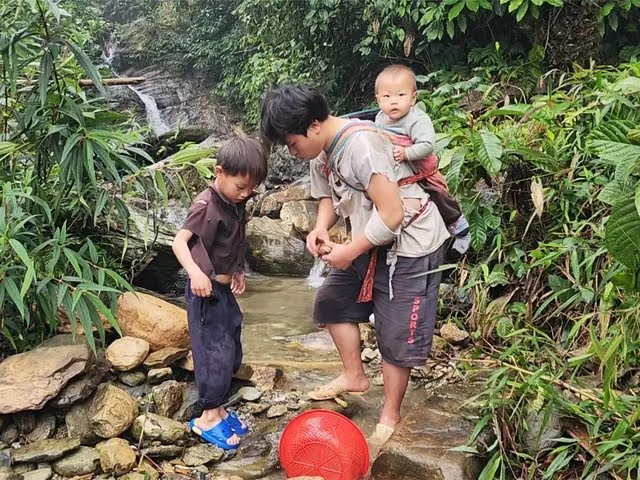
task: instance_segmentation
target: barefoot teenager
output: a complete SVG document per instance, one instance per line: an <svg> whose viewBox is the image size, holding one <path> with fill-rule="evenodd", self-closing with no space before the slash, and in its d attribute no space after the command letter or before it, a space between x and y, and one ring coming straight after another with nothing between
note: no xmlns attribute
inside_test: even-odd
<svg viewBox="0 0 640 480"><path fill-rule="evenodd" d="M411 180L413 173L408 162L395 162L393 152L394 146L386 136L375 131L370 122L353 121L331 115L324 97L314 88L303 86L286 86L267 92L262 103L261 132L270 141L285 144L294 157L311 161L311 194L320 201L316 228L307 236L307 247L314 256L321 256L332 268L317 295L314 310L314 323L326 325L341 356L344 370L339 377L309 393L313 399L329 399L346 392L366 392L370 386L361 362L359 323L367 322L371 313L375 313L375 329L383 364L385 403L370 443L382 444L391 434L400 420L402 403L408 383L411 367L423 365L429 355L434 327L440 274L418 275L438 268L442 262L445 242L449 234L440 214L426 192ZM328 232L340 216L347 219L351 227L352 241L345 245L330 242Z"/></svg>

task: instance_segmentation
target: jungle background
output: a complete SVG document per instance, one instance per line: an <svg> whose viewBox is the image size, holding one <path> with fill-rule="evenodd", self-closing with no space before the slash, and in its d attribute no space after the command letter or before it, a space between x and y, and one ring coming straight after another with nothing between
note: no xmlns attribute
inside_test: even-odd
<svg viewBox="0 0 640 480"><path fill-rule="evenodd" d="M157 0L0 0L0 127L0 326L4 354L24 350L53 334L64 319L97 333L89 343L104 341L103 319L118 327L113 312L118 293L131 288L130 268L105 234L115 224L126 225L129 215L125 197L136 193L152 206L174 195L189 197L180 179L193 170L206 177L213 162L210 151L195 153L187 147L169 169L145 169L161 157L131 111L114 109L99 78L115 76L103 55L104 45L115 35L126 47L118 68L168 63L185 77L202 74L216 84L206 96L229 107L248 131L257 126L261 93L276 84L302 82L319 86L338 115L373 106L374 76L385 64L408 63L418 75L421 105L431 115L438 134L439 164L471 225L472 251L446 280L457 287L441 297L441 311L471 333L471 345L459 354L458 368L471 377L483 371L482 415L464 451L488 458L481 478L639 478L640 363L640 5L639 0L306 0ZM567 426L548 448L534 453L523 448L522 438L531 430L542 429L560 415ZM489 430L495 440L486 445L478 442L480 432ZM96 88L80 87L80 78L91 78ZM464 293L469 308L459 307Z"/></svg>

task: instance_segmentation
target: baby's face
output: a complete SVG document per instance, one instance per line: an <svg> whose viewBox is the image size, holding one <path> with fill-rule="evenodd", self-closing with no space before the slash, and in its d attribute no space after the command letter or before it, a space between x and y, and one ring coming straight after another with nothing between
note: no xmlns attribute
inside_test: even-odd
<svg viewBox="0 0 640 480"><path fill-rule="evenodd" d="M405 116L410 110L415 103L417 97L417 93L414 88L412 79L406 73L401 73L397 75L385 75L378 80L378 88L376 94L376 98L381 110L393 120L399 119Z"/></svg>

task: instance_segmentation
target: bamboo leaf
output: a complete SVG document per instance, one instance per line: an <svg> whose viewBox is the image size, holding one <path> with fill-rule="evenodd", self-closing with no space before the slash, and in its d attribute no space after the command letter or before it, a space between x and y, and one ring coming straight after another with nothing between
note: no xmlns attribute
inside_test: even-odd
<svg viewBox="0 0 640 480"><path fill-rule="evenodd" d="M88 77L92 80L94 85L99 91L102 96L107 96L107 94L98 71L97 70L89 58L83 50L73 42L69 40L65 40L65 42L72 52L78 62L84 70Z"/></svg>

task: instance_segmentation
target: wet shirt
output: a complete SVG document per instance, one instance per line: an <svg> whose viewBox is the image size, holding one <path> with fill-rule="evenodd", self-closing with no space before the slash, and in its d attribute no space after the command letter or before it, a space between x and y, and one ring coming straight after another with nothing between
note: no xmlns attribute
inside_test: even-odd
<svg viewBox="0 0 640 480"><path fill-rule="evenodd" d="M332 197L334 208L337 214L343 217L348 217L355 237L362 234L372 212L373 204L361 190L366 190L373 174L383 174L390 180L395 182L413 174L410 164L406 162L396 162L393 158L393 145L383 134L369 131L358 131L351 136L335 166L341 175L331 172L327 176L324 170L324 154L311 161L311 193L314 198ZM411 209L404 202L404 219L400 233L391 249L393 255L412 257L420 257L431 253L441 246L449 236L439 211L426 192L417 183L399 187L402 199L419 199L421 209ZM411 221L418 210L422 210L417 219Z"/></svg>
<svg viewBox="0 0 640 480"><path fill-rule="evenodd" d="M211 277L217 274L229 275L244 270L245 253L246 249L245 236L246 219L245 214L245 203L235 204L228 201L217 192L214 187L210 186L198 196L192 205L182 228L194 233L188 244L194 261L207 276Z"/></svg>

